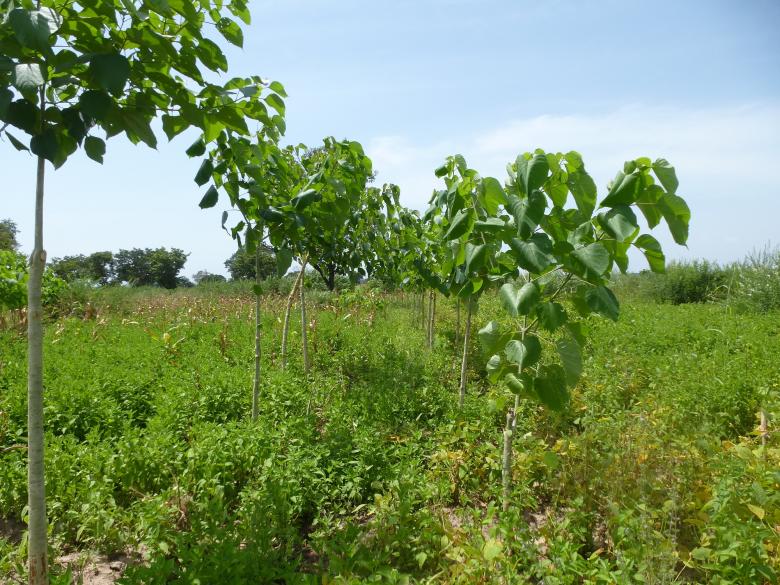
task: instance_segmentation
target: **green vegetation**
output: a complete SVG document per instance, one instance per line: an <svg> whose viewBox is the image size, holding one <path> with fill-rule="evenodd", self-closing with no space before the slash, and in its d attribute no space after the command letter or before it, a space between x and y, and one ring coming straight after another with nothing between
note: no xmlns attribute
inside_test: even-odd
<svg viewBox="0 0 780 585"><path fill-rule="evenodd" d="M585 349L583 375L571 392L571 408L559 414L525 402L518 413L509 510L502 512L501 434L511 393L490 384L475 353L463 412L458 415L454 301L438 299L438 324L432 350L425 350L425 329L409 296L381 294L371 287L310 298L311 375L305 378L301 356L292 353L286 372L276 367L284 296L264 296L263 349L269 363L256 424L250 421L254 298L251 287L186 289L108 289L91 293L97 315L56 320L47 330L47 492L55 557L67 551L129 552L132 559L121 582L310 582L313 578L339 583L385 582L627 583L632 582L771 583L780 569L777 527L780 517L777 435L759 436L759 410L780 417L779 315L736 314L723 306L627 304L618 324L595 316L587 319L592 341ZM8 329L0 334L0 519L17 526L26 500L25 339ZM9 538L0 541L0 575L23 575L24 547ZM489 293L481 302L474 322L507 319L496 297ZM301 343L293 326L290 343Z"/></svg>

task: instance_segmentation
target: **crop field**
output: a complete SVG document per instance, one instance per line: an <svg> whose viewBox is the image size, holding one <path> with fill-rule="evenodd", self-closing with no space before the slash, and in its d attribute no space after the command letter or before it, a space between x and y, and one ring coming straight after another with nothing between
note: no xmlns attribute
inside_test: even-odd
<svg viewBox="0 0 780 585"><path fill-rule="evenodd" d="M438 297L432 349L428 349L418 297L357 287L354 291L311 294L307 326L312 367L306 376L301 360L300 318L292 317L288 368L281 370L279 352L285 297L262 296L262 369L257 421L250 420L254 366L254 296L235 289L199 287L187 291L119 290L99 300L80 316L55 318L45 329L46 484L53 582L192 583L773 583L780 572L780 450L776 434L761 432L761 410L770 421L780 415L780 313L738 313L718 304L669 305L626 300L618 323L591 315L581 375L567 408L557 412L521 399L514 438L509 505L502 510L502 433L512 394L505 386L488 384L479 345L474 339L464 409L457 408L461 347L454 300ZM25 558L23 511L27 503L26 418L26 339L12 322L0 334L0 582L23 581ZM485 294L473 319L473 334L491 319L505 319L494 294Z"/></svg>

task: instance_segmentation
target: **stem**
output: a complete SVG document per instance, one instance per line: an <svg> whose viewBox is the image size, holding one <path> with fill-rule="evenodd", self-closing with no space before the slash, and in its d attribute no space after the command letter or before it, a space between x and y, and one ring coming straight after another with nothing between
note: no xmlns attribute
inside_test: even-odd
<svg viewBox="0 0 780 585"><path fill-rule="evenodd" d="M516 426L516 419L519 402L519 395L515 395L515 402L514 407L507 412L506 427L503 432L502 482L502 508L505 513L509 509L512 474L512 447L513 437Z"/></svg>
<svg viewBox="0 0 780 585"><path fill-rule="evenodd" d="M429 307L427 327L427 344L429 349L432 349L433 345L434 316L435 314L435 291L431 290L429 294Z"/></svg>
<svg viewBox="0 0 780 585"><path fill-rule="evenodd" d="M461 307L461 303L460 298L456 298L456 317L455 340L455 346L459 343L460 339L461 317L461 313L460 309Z"/></svg>
<svg viewBox="0 0 780 585"><path fill-rule="evenodd" d="M35 209L34 247L30 260L28 287L28 501L29 525L28 546L29 585L44 585L48 583L47 540L47 519L45 493L44 460L43 363L43 334L41 289L47 254L43 248L43 210L45 167L45 159L39 156L37 162ZM39 97L42 121L45 107L45 88L41 88Z"/></svg>
<svg viewBox="0 0 780 585"><path fill-rule="evenodd" d="M466 388L467 369L468 359L468 353L473 305L472 299L468 299L467 304L467 312L464 336L463 353L461 367L461 372L459 394L459 407L462 411L464 405Z"/></svg>
<svg viewBox="0 0 780 585"><path fill-rule="evenodd" d="M261 305L259 288L260 282L260 248L258 244L255 257L255 282L258 287L255 293L255 364L254 382L252 401L252 421L256 421L258 417L261 359L261 320L260 309Z"/></svg>
<svg viewBox="0 0 780 585"><path fill-rule="evenodd" d="M281 356L282 370L286 369L287 359L287 344L291 312L291 308L304 271L301 271L296 278L292 289L288 297L284 320L282 336Z"/></svg>
<svg viewBox="0 0 780 585"><path fill-rule="evenodd" d="M304 297L305 281L303 275L304 274L307 261L306 255L303 259L303 263L301 269L301 276L302 280L299 288L300 292L301 316L302 346L304 366L305 375L309 375L310 365L308 347L307 324L306 314L305 295Z"/></svg>

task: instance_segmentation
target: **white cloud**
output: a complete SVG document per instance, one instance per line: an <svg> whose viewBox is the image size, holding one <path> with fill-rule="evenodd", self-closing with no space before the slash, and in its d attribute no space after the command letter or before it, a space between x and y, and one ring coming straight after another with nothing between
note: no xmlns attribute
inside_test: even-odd
<svg viewBox="0 0 780 585"><path fill-rule="evenodd" d="M553 151L577 150L581 153L601 192L625 160L640 156L665 157L676 167L680 185L679 193L686 198L692 210L691 237L688 250L676 248L669 237L661 237L671 257L703 257L725 261L737 259L753 248L777 239L776 217L780 216L780 192L773 172L780 157L780 104L756 104L721 108L691 109L637 105L595 115L543 115L508 121L500 127L456 141L451 138L420 144L402 136L377 137L366 147L379 172L378 182L391 181L401 185L404 204L420 209L424 208L432 190L440 184L432 173L447 155L461 152L473 168L503 180L506 164L520 153L537 148Z"/></svg>

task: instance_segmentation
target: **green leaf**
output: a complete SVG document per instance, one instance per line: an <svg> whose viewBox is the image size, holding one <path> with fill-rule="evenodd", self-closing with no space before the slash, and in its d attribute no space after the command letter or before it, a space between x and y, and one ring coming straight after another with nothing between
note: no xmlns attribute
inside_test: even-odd
<svg viewBox="0 0 780 585"><path fill-rule="evenodd" d="M5 133L6 136L17 151L29 151L29 148L6 130Z"/></svg>
<svg viewBox="0 0 780 585"><path fill-rule="evenodd" d="M544 154L534 154L530 160L521 155L517 158L516 165L517 176L523 187L524 194L529 195L534 191L542 187L546 180L549 172L549 164L547 158Z"/></svg>
<svg viewBox="0 0 780 585"><path fill-rule="evenodd" d="M504 346L507 339L507 335L502 333L499 324L495 321L491 321L478 331L477 336L485 354L489 355L495 353L502 344L502 342Z"/></svg>
<svg viewBox="0 0 780 585"><path fill-rule="evenodd" d="M578 343L571 338L564 338L558 340L556 344L557 351L563 365L566 376L567 383L572 386L575 385L582 373L582 359L580 347Z"/></svg>
<svg viewBox="0 0 780 585"><path fill-rule="evenodd" d="M218 200L219 193L214 185L211 185L204 196L200 201L199 206L201 209L205 209L210 208L215 206Z"/></svg>
<svg viewBox="0 0 780 585"><path fill-rule="evenodd" d="M8 22L11 26L17 39L22 46L39 51L44 52L50 48L49 37L57 28L55 23L50 23L48 16L50 12L31 10L16 8L9 13Z"/></svg>
<svg viewBox="0 0 780 585"><path fill-rule="evenodd" d="M640 170L635 170L627 175L620 171L614 180L607 196L601 203L601 207L615 207L621 205L631 205L636 202L638 196L642 185L642 174Z"/></svg>
<svg viewBox="0 0 780 585"><path fill-rule="evenodd" d="M537 190L532 192L526 199L520 199L514 196L508 196L507 210L514 216L519 237L523 239L528 239L542 220L547 204L547 200L543 193Z"/></svg>
<svg viewBox="0 0 780 585"><path fill-rule="evenodd" d="M206 148L205 144L202 138L199 138L189 146L185 152L190 157L203 156L201 155L205 154Z"/></svg>
<svg viewBox="0 0 780 585"><path fill-rule="evenodd" d="M492 539L486 540L482 550L483 557L486 561L491 562L500 555L503 549L502 545L498 540Z"/></svg>
<svg viewBox="0 0 780 585"><path fill-rule="evenodd" d="M277 274L280 278L285 275L290 267L293 259L293 252L288 248L282 248L276 251L277 270Z"/></svg>
<svg viewBox="0 0 780 585"><path fill-rule="evenodd" d="M486 365L486 369L488 380L493 383L495 383L504 375L506 368L502 361L500 356L498 354L491 356Z"/></svg>
<svg viewBox="0 0 780 585"><path fill-rule="evenodd" d="M690 211L685 201L681 197L667 192L657 203L658 208L663 216L676 243L682 245L686 244L688 236L690 216Z"/></svg>
<svg viewBox="0 0 780 585"><path fill-rule="evenodd" d="M29 134L34 134L37 130L40 120L40 114L38 109L31 103L24 99L18 99L9 104L5 119L5 121Z"/></svg>
<svg viewBox="0 0 780 585"><path fill-rule="evenodd" d="M613 292L608 288L604 286L597 286L586 290L584 298L587 305L592 311L602 315L616 322L619 316L619 303Z"/></svg>
<svg viewBox="0 0 780 585"><path fill-rule="evenodd" d="M566 408L570 398L566 382L566 374L563 368L559 364L542 366L539 370L539 374L534 381L534 388L540 401L549 408L556 411L560 411Z"/></svg>
<svg viewBox="0 0 780 585"><path fill-rule="evenodd" d="M88 70L92 78L99 87L115 95L119 95L123 92L130 75L130 67L129 62L126 57L118 53L110 53L96 55L91 58Z"/></svg>
<svg viewBox="0 0 780 585"><path fill-rule="evenodd" d="M488 215L493 216L496 214L500 206L505 203L505 194L503 188L498 180L492 177L486 177L482 179L483 199L483 204Z"/></svg>
<svg viewBox="0 0 780 585"><path fill-rule="evenodd" d="M483 244L475 245L469 242L465 247L465 271L467 275L474 271L479 271L484 265L487 249L487 245Z"/></svg>
<svg viewBox="0 0 780 585"><path fill-rule="evenodd" d="M239 25L232 20L226 17L222 17L216 24L217 29L227 41L236 46L243 47L243 33Z"/></svg>
<svg viewBox="0 0 780 585"><path fill-rule="evenodd" d="M599 223L606 233L619 242L624 242L635 236L638 229L638 224L636 216L631 208L627 206L617 206L607 211L600 213L598 217Z"/></svg>
<svg viewBox="0 0 780 585"><path fill-rule="evenodd" d="M474 221L473 213L471 209L462 209L454 216L447 231L442 238L445 240L453 240L458 239L469 231L473 225Z"/></svg>
<svg viewBox="0 0 780 585"><path fill-rule="evenodd" d="M532 366L540 360L542 352L542 347L538 337L531 335L526 335L523 340L510 340L505 347L505 354L509 362L518 365L518 373L522 373L524 369Z"/></svg>
<svg viewBox="0 0 780 585"><path fill-rule="evenodd" d="M87 156L93 160L102 164L106 149L105 142L99 138L91 136L86 136L84 143L84 148Z"/></svg>
<svg viewBox="0 0 780 585"><path fill-rule="evenodd" d="M554 302L543 302L537 308L536 313L541 327L546 330L552 332L556 330L564 324L567 320L567 316L564 308L560 303Z"/></svg>
<svg viewBox="0 0 780 585"><path fill-rule="evenodd" d="M46 128L41 134L35 135L31 138L30 147L32 153L49 161L54 163L57 157L59 145L55 131L51 128Z"/></svg>
<svg viewBox="0 0 780 585"><path fill-rule="evenodd" d="M285 105L283 100L276 94L273 93L266 96L265 99L266 103L267 103L282 116L286 115L285 114Z"/></svg>
<svg viewBox="0 0 780 585"><path fill-rule="evenodd" d="M604 245L598 242L595 242L586 246L574 250L571 254L572 257L579 261L585 269L583 276L587 278L596 277L602 277L609 267L610 263L610 255Z"/></svg>
<svg viewBox="0 0 780 585"><path fill-rule="evenodd" d="M314 189L309 189L304 191L292 199L291 203L297 211L301 211L313 203L321 200L322 196L320 192Z"/></svg>
<svg viewBox="0 0 780 585"><path fill-rule="evenodd" d="M89 90L79 95L79 107L81 111L85 116L98 121L103 121L113 106L113 101L111 97L103 91L93 90Z"/></svg>
<svg viewBox="0 0 780 585"><path fill-rule="evenodd" d="M638 237L634 244L637 248L641 249L647 260L652 272L661 273L665 273L665 257L660 244L654 237L648 234L643 234Z"/></svg>
<svg viewBox="0 0 780 585"><path fill-rule="evenodd" d="M152 148L156 148L157 144L157 140L151 128L149 120L145 118L143 114L139 111L134 109L124 109L121 114L121 118L124 125L125 132L130 139L135 142L139 139Z"/></svg>
<svg viewBox="0 0 780 585"><path fill-rule="evenodd" d="M666 191L670 193L675 194L679 185L674 167L665 159L659 158L652 164L652 168L659 181Z"/></svg>
<svg viewBox="0 0 780 585"><path fill-rule="evenodd" d="M13 79L13 84L21 93L28 94L35 91L43 85L45 81L41 68L37 63L28 64L24 63L15 65Z"/></svg>
<svg viewBox="0 0 780 585"><path fill-rule="evenodd" d="M528 315L537 303L540 297L540 291L538 285L534 282L528 282L518 289L516 285L512 283L507 283L502 286L499 291L499 298L503 307L508 311L511 316L516 317L519 315Z"/></svg>
<svg viewBox="0 0 780 585"><path fill-rule="evenodd" d="M511 249L515 252L514 257L516 259L518 266L531 273L540 274L556 263L556 259L552 254L553 248L552 243L547 235L542 233L532 234L528 242L514 237L510 242Z"/></svg>
<svg viewBox="0 0 780 585"><path fill-rule="evenodd" d="M567 185L573 196L578 209L582 215L582 219L586 220L591 217L596 205L597 193L596 185L590 175L582 168L574 172L570 172L568 178Z"/></svg>
<svg viewBox="0 0 780 585"><path fill-rule="evenodd" d="M212 163L210 159L205 159L200 166L198 171L195 176L194 180L198 186L202 186L210 180L214 169Z"/></svg>

